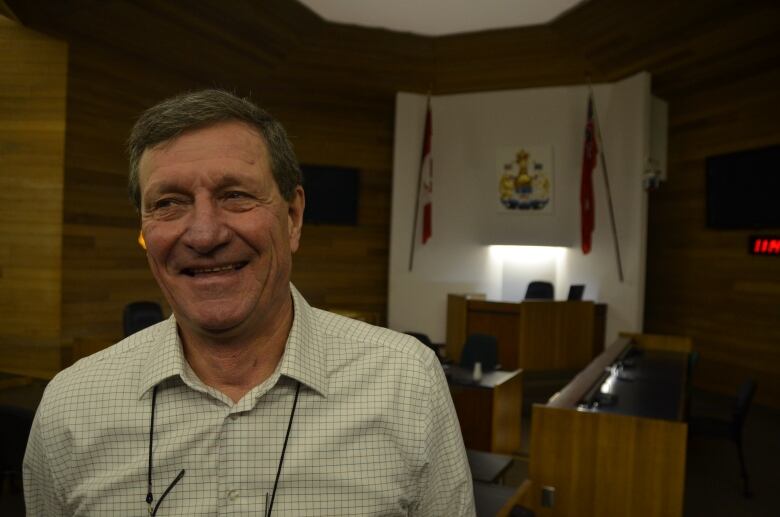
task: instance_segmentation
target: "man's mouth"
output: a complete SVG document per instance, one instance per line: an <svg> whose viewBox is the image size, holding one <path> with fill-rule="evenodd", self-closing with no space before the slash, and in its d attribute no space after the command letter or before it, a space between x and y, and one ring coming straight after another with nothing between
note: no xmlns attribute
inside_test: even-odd
<svg viewBox="0 0 780 517"><path fill-rule="evenodd" d="M191 277L202 275L216 274L231 271L238 271L247 265L248 261L243 261L235 263L217 266L206 267L188 268L182 269L182 273Z"/></svg>

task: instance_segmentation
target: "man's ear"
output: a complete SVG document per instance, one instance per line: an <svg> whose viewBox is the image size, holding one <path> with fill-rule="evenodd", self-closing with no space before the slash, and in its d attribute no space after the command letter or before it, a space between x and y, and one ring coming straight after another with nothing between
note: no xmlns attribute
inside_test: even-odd
<svg viewBox="0 0 780 517"><path fill-rule="evenodd" d="M291 199L288 203L288 228L291 252L295 253L299 246L303 221L303 215L305 207L305 194L302 186L298 184Z"/></svg>

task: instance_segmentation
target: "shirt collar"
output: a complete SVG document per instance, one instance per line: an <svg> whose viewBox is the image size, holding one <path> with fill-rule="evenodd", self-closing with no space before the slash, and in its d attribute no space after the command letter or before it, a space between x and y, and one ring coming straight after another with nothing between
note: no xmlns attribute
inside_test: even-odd
<svg viewBox="0 0 780 517"><path fill-rule="evenodd" d="M327 360L325 345L316 323L316 316L314 311L294 286L290 284L293 298L294 312L293 322L281 362L280 373L297 380L313 389L325 397L328 397Z"/></svg>
<svg viewBox="0 0 780 517"><path fill-rule="evenodd" d="M314 311L294 286L290 284L293 301L294 313L292 325L278 370L280 374L299 381L327 398L328 392L326 355L323 341L316 324L316 317ZM148 350L148 359L141 377L138 394L140 398L155 386L166 379L176 376L184 378L191 369L186 362L175 318L173 314L169 319L145 333L142 338L144 349Z"/></svg>
<svg viewBox="0 0 780 517"><path fill-rule="evenodd" d="M186 363L178 334L176 321L173 314L167 320L149 331L143 333L143 341L142 348L147 355L146 364L141 376L138 395L140 399L147 392L162 381L171 377L183 375Z"/></svg>

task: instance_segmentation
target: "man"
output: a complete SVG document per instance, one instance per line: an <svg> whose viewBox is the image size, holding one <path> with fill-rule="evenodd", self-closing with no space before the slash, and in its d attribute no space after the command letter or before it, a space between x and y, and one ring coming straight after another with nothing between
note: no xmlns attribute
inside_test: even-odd
<svg viewBox="0 0 780 517"><path fill-rule="evenodd" d="M410 337L311 308L290 282L291 258L299 245L305 200L298 166L284 130L274 119L248 101L220 91L209 90L172 97L142 114L129 139L131 198L141 214L142 237L151 270L174 312L170 319L138 333L58 374L50 383L36 415L25 458L25 494L29 515L171 515L410 515L443 516L474 514L471 483L459 428L442 370L431 352Z"/></svg>

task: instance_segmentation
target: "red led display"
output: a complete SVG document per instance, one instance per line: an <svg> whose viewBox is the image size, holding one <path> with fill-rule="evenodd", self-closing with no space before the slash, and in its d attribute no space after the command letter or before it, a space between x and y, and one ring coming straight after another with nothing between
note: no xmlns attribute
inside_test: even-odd
<svg viewBox="0 0 780 517"><path fill-rule="evenodd" d="M754 255L767 255L780 256L780 236L751 236L749 239L749 252Z"/></svg>

